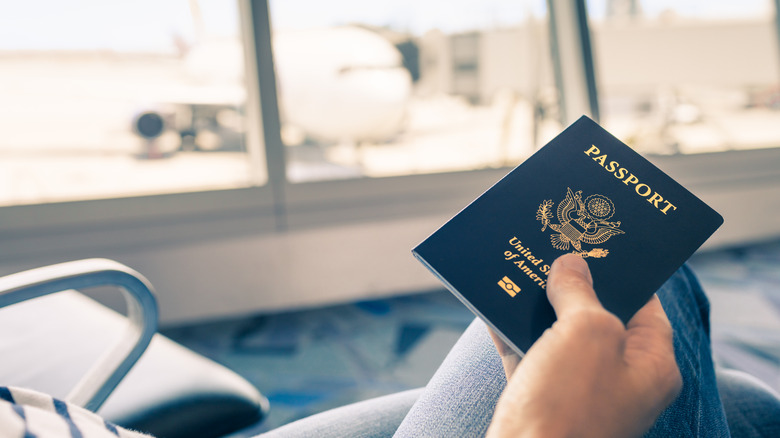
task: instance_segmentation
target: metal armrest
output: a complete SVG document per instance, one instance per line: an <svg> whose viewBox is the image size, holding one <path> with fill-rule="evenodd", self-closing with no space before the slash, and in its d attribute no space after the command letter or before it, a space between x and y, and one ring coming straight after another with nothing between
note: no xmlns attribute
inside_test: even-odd
<svg viewBox="0 0 780 438"><path fill-rule="evenodd" d="M114 346L104 353L67 396L66 400L94 411L98 409L143 353L157 330L158 318L157 304L149 281L133 269L114 261L106 259L86 259L38 268L10 275L0 278L0 308L31 299L62 291L100 286L116 286L122 291L127 303L129 325L127 330Z"/></svg>

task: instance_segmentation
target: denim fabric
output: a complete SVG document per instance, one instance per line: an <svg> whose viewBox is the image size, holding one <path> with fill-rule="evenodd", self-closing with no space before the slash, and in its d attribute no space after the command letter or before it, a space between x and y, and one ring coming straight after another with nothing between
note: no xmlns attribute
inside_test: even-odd
<svg viewBox="0 0 780 438"><path fill-rule="evenodd" d="M350 437L373 438L391 437L407 413L422 391L420 388L373 399L334 409L299 420L273 430L256 438L304 437L319 438L346 438Z"/></svg>
<svg viewBox="0 0 780 438"><path fill-rule="evenodd" d="M719 392L720 392L730 430L733 437L746 438L767 438L780 437L780 396L767 385L756 378L740 371L719 369L716 371Z"/></svg>
<svg viewBox="0 0 780 438"><path fill-rule="evenodd" d="M501 360L490 338L485 324L480 320L475 320L468 328L445 359L426 387L425 391L412 408L396 432L395 437L464 437L481 436L485 434L492 418L498 399L507 383Z"/></svg>
<svg viewBox="0 0 780 438"><path fill-rule="evenodd" d="M684 266L658 290L658 294L674 329L674 343L676 358L683 377L683 388L677 400L663 412L646 437L729 437L729 431L717 388L709 341L709 304L697 280L688 267ZM401 437L424 436L438 437L461 436L482 436L486 432L497 400L505 384L501 362L493 347L483 323L475 321L433 378L426 391L412 408L395 436Z"/></svg>
<svg viewBox="0 0 780 438"><path fill-rule="evenodd" d="M709 303L700 285L687 265L676 272L657 292L666 313L674 329L674 345L676 358L683 380L683 387L676 401L665 410L645 437L729 437L730 435L724 411L718 391L710 346Z"/></svg>
<svg viewBox="0 0 780 438"><path fill-rule="evenodd" d="M395 431L395 437L478 437L484 435L491 421L498 399L506 384L503 367L485 326L481 321L475 320L458 341ZM646 437L730 437L729 429L719 393L710 349L709 328L709 304L697 280L688 267L684 265L659 289L658 294L674 329L674 344L676 357L683 379L683 387L680 395L672 405L664 411ZM304 424L304 428L284 427L285 436L389 436L395 427L393 422L377 421L370 435L355 434L355 425L337 423L355 421L363 425L371 421L371 415L382 417L380 404L369 405L378 410L372 414L364 409L352 411L358 404L312 417L317 421ZM754 403L735 394L743 394L740 388L733 387L729 394L739 400L740 415L734 414L734 422L763 421L776 426L778 422L765 417L778 410L777 404L766 405L758 401ZM387 408L398 413L391 403Z"/></svg>

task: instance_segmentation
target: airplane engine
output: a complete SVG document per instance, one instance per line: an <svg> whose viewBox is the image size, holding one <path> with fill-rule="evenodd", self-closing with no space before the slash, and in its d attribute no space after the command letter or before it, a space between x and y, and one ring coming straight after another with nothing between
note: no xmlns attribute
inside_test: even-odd
<svg viewBox="0 0 780 438"><path fill-rule="evenodd" d="M134 118L132 125L133 131L138 135L146 139L153 139L158 137L165 131L165 122L163 118L159 113L152 111L147 111L139 114Z"/></svg>

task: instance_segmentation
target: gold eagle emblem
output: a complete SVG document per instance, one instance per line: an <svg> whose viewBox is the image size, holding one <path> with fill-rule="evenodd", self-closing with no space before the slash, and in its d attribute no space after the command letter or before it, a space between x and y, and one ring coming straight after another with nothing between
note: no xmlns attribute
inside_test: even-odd
<svg viewBox="0 0 780 438"><path fill-rule="evenodd" d="M614 215L615 207L611 200L605 196L597 194L592 195L583 200L581 191L573 192L568 186L565 198L558 205L556 213L558 224L551 223L553 204L552 200L546 200L541 203L537 211L536 218L543 223L541 231L545 231L548 227L555 232L551 237L551 243L554 248L561 250L569 250L570 246L574 248L573 253L577 254L584 258L591 257L597 258L606 257L610 251L603 248L594 248L587 251L582 249L582 244L597 245L608 241L612 236L626 233L619 229L621 222L613 222L607 221Z"/></svg>

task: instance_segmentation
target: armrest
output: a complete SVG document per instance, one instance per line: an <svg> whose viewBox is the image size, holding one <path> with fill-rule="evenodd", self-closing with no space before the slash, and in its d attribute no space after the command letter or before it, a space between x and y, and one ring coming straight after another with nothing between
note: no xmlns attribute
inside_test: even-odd
<svg viewBox="0 0 780 438"><path fill-rule="evenodd" d="M94 411L98 409L143 353L157 330L158 318L158 311L151 284L141 274L117 262L106 259L86 259L38 268L10 275L0 278L0 308L27 300L66 290L103 286L116 286L122 291L127 303L129 327L114 346L104 353L67 396L66 400Z"/></svg>

